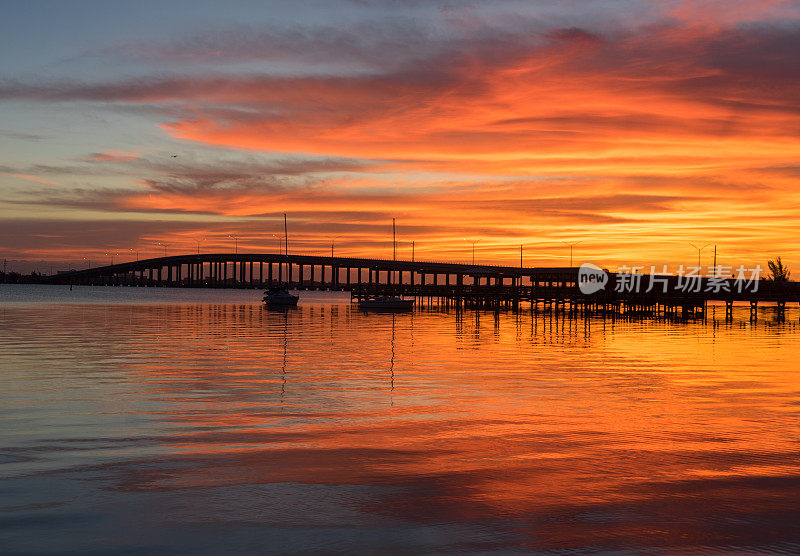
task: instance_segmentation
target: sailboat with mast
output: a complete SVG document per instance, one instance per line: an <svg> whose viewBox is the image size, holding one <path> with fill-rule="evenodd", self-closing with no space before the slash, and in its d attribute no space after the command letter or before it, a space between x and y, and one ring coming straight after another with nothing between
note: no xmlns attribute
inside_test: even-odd
<svg viewBox="0 0 800 556"><path fill-rule="evenodd" d="M276 287L272 287L266 291L262 300L265 305L270 308L287 308L296 307L299 300L299 296L291 294L288 289L288 285L280 284ZM288 263L288 230L286 213L284 213L285 249L286 262Z"/></svg>
<svg viewBox="0 0 800 556"><path fill-rule="evenodd" d="M408 311L412 309L414 304L414 299L405 299L401 296L377 296L369 298L363 299L358 302L358 307L363 310L390 312ZM396 231L396 221L393 217L392 225L393 229L393 260L396 261L397 250Z"/></svg>

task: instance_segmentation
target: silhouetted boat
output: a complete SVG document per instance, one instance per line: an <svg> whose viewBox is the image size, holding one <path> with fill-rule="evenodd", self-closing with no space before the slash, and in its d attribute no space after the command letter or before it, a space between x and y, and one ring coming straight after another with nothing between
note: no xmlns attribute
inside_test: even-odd
<svg viewBox="0 0 800 556"><path fill-rule="evenodd" d="M277 287L273 287L267 290L264 295L263 300L267 307L283 309L287 308L296 307L300 296L290 294L287 288L281 284ZM286 213L284 213L285 251L287 268L291 269L288 257L288 230Z"/></svg>
<svg viewBox="0 0 800 556"><path fill-rule="evenodd" d="M286 288L273 288L266 291L263 298L263 302L270 307L296 307L300 296L290 294Z"/></svg>
<svg viewBox="0 0 800 556"><path fill-rule="evenodd" d="M407 300L394 296L378 296L370 299L364 299L358 302L358 307L362 309L378 311L403 311L412 310L414 303L414 299Z"/></svg>
<svg viewBox="0 0 800 556"><path fill-rule="evenodd" d="M358 301L358 307L363 310L390 312L408 311L412 309L415 302L413 299L407 300L397 296L376 296ZM397 248L395 220L393 217L392 221L393 243L393 260L396 260L396 252ZM394 280L389 281L394 282Z"/></svg>

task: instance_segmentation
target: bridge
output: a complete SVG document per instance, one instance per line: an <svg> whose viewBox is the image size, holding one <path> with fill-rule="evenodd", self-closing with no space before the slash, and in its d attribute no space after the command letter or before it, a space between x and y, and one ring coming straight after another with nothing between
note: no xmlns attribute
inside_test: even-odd
<svg viewBox="0 0 800 556"><path fill-rule="evenodd" d="M532 308L556 311L599 311L634 314L676 314L680 311L683 316L702 316L708 301L725 301L726 315L730 315L734 301L749 302L753 318L759 301L774 303L782 315L787 302L800 302L800 283L760 281L749 283L731 278L699 278L691 280L676 276L635 275L606 272L606 286L589 295L582 292L579 283L579 269L574 267L523 267L304 255L226 253L222 254L189 254L140 260L62 273L48 277L43 281L57 284L145 287L262 288L280 286L303 290L331 290L350 291L353 300L383 295L413 296L423 303L444 305L490 307L518 306L522 302L530 303Z"/></svg>

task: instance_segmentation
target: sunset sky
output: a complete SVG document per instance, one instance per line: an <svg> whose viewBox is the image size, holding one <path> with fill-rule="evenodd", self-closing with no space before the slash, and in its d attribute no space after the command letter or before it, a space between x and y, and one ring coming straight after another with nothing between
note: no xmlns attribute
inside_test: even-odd
<svg viewBox="0 0 800 556"><path fill-rule="evenodd" d="M397 218L399 257L410 258L410 242L415 240L417 260L469 261L473 240L480 263L518 264L521 243L527 265L564 266L570 261L566 242L576 242L575 259L605 266L697 263L696 245L717 244L720 263L753 265L778 255L800 270L800 1L599 1L531 2L405 1L279 2L141 1L133 2L4 1L0 30L0 254L22 270L46 260L63 267L125 259L163 255L163 242L169 254L233 251L236 234L240 252L277 252L284 212L288 213L291 249L295 253L326 254L335 239L337 255L391 258L391 219ZM702 263L711 265L712 249L707 248Z"/></svg>

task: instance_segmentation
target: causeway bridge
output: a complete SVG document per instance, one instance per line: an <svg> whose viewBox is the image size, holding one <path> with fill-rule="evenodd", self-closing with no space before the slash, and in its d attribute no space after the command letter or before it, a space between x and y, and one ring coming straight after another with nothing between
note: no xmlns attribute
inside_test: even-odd
<svg viewBox="0 0 800 556"><path fill-rule="evenodd" d="M265 288L280 286L303 290L331 290L350 291L352 299L362 299L382 295L414 296L418 302L448 306L513 307L528 302L533 310L676 315L695 317L704 315L707 301L725 301L728 317L734 302L749 302L753 319L759 302L776 304L779 318L788 302L800 302L800 282L743 281L730 278L697 278L691 281L679 276L633 275L607 272L604 286L591 294L581 292L578 267L520 267L434 262L266 253L189 254L140 260L60 273L42 280L54 284L144 287Z"/></svg>

